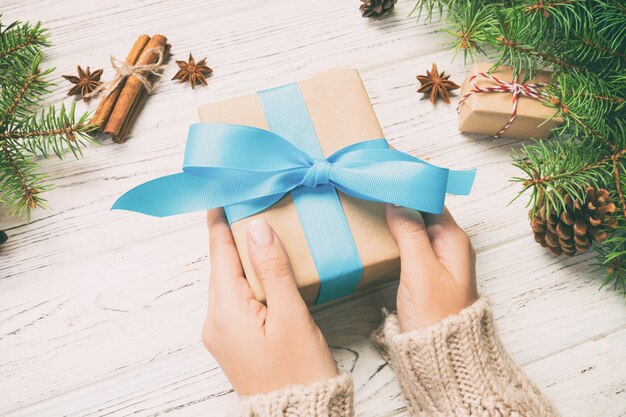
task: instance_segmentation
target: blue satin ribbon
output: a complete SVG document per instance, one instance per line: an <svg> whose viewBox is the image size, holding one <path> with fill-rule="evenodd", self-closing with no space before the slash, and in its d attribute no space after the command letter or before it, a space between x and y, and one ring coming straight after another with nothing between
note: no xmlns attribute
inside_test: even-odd
<svg viewBox="0 0 626 417"><path fill-rule="evenodd" d="M362 277L363 267L355 242L336 190L328 181L331 165L324 157L319 141L305 103L298 86L296 83L258 92L270 130L288 141L316 161L317 167L307 173L303 179L303 187L297 187L290 192L319 277L319 290L316 305L354 293ZM333 239L336 244L329 244L329 239Z"/></svg>
<svg viewBox="0 0 626 417"><path fill-rule="evenodd" d="M240 125L215 123L190 125L182 173L165 176L142 184L125 193L115 203L112 209L123 209L160 217L224 207L231 223L269 208L291 191L320 279L319 303L352 293L360 280L362 267L336 191L361 199L394 204L429 213L442 213L446 193L469 195L476 170L455 171L438 167L404 153L389 148L385 139L368 140L351 145L323 158L307 111L297 86L293 84L259 93L271 131Z"/></svg>
<svg viewBox="0 0 626 417"><path fill-rule="evenodd" d="M475 175L475 170L453 171L435 166L404 153L389 149L385 139L370 140L351 145L336 152L325 159L331 166L330 170L323 169L324 162L313 159L281 137L269 131L241 125L213 123L191 125L185 152L183 172L154 179L132 189L120 197L111 208L133 211L158 217L163 217L237 204L254 205L257 213L273 205L284 195L297 187L326 183L353 197L398 205L425 212L438 214L442 212L446 193L468 195ZM251 214L243 211L231 218L231 223Z"/></svg>

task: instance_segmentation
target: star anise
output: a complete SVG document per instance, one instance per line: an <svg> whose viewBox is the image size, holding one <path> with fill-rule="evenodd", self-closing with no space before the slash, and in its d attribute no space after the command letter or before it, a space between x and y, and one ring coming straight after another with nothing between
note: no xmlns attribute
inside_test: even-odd
<svg viewBox="0 0 626 417"><path fill-rule="evenodd" d="M180 69L171 80L179 79L179 84L187 81L191 84L192 90L198 82L203 85L207 85L206 77L214 71L206 65L206 57L198 62L197 63L190 52L188 62L182 61L176 61L176 62Z"/></svg>
<svg viewBox="0 0 626 417"><path fill-rule="evenodd" d="M442 98L446 103L450 103L449 94L447 92L461 88L458 85L449 79L450 75L446 75L443 71L439 74L436 64L433 62L431 71L427 71L427 75L417 75L417 79L420 81L421 85L417 92L429 94L430 101L434 104L438 98Z"/></svg>
<svg viewBox="0 0 626 417"><path fill-rule="evenodd" d="M62 75L62 77L71 82L74 86L69 90L68 95L80 94L85 101L89 101L90 97L86 95L92 92L102 84L99 80L103 72L102 68L92 72L88 66L84 71L79 64L77 67L78 76L68 75Z"/></svg>

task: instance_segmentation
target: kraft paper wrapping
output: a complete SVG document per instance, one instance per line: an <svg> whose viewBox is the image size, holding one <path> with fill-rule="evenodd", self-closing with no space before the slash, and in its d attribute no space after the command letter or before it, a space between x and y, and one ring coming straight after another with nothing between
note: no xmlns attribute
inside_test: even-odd
<svg viewBox="0 0 626 417"><path fill-rule="evenodd" d="M459 117L459 130L463 132L469 132L493 135L500 131L507 123L510 117L512 109L512 93L502 92L492 92L488 93L472 93L461 106ZM556 109L545 106L540 101L519 95L518 101L517 115L513 123L501 136L522 139L534 138L539 139L549 137L552 128L562 124L562 119L557 117L547 120L556 114ZM472 75L481 72L488 72L492 64L481 62L474 64L470 73L462 85L460 94L462 98L472 87L468 80ZM502 66L491 75L510 83L513 78L512 68ZM550 72L539 71L534 78L523 82L529 84L540 82L550 82L551 76ZM480 87L495 86L493 82L485 78L478 77L473 81Z"/></svg>
<svg viewBox="0 0 626 417"><path fill-rule="evenodd" d="M384 137L358 72L352 68L326 74L298 83L312 121L325 157L353 143ZM261 301L265 299L263 289L254 272L249 260L247 250L247 224L257 216L263 216L273 228L283 243L289 256L295 279L304 300L310 305L314 304L319 291L319 278L292 197L288 194L275 205L260 213L233 223L231 228L247 279L256 298ZM384 204L356 199L337 191L363 265L363 275L357 291L398 277L400 265L398 248L390 233L386 221ZM245 96L201 106L198 110L201 121L240 124L269 129L260 100L255 93ZM333 243L332 237L329 237L329 244Z"/></svg>

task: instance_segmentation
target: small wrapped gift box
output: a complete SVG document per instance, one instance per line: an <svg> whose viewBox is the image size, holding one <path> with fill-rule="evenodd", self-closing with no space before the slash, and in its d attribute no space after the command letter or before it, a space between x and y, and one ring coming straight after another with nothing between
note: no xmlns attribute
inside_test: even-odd
<svg viewBox="0 0 626 417"><path fill-rule="evenodd" d="M399 273L399 252L386 223L384 202L432 213L442 212L446 193L468 194L474 178L474 171L453 171L435 166L390 148L383 135L365 89L356 70L341 70L303 81L199 107L201 122L190 127L182 173L161 177L134 188L119 198L113 207L158 216L166 216L224 206L247 279L256 298L261 301L265 299L262 285L254 273L247 253L247 224L256 217L263 216L282 241L290 258L294 277L304 299L309 305L329 301L398 277Z"/></svg>
<svg viewBox="0 0 626 417"><path fill-rule="evenodd" d="M513 71L511 67L502 66L490 74L488 72L492 64L477 61L472 68L467 78L461 86L461 99L458 106L459 118L459 130L463 132L469 132L522 139L534 138L539 139L548 137L552 129L562 123L562 118L554 117L556 110L542 104L542 86L551 81L551 73L538 71L533 79L518 83L513 80Z"/></svg>

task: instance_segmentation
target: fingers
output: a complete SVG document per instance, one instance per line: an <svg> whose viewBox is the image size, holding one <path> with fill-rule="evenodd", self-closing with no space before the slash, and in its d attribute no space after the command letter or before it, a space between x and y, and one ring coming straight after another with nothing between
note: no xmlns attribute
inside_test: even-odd
<svg viewBox="0 0 626 417"><path fill-rule="evenodd" d="M269 224L261 216L248 224L248 250L250 261L257 276L263 285L269 314L283 313L292 314L299 311L306 310L306 306L300 295L293 277L289 259L282 243Z"/></svg>
<svg viewBox="0 0 626 417"><path fill-rule="evenodd" d="M239 258L235 243L229 226L226 220L223 209L212 209L207 212L207 223L209 228L210 250L211 262L212 270L220 274L234 275L243 276L243 270Z"/></svg>
<svg viewBox="0 0 626 417"><path fill-rule="evenodd" d="M452 275L456 280L465 281L474 277L475 253L470 240L467 235L456 222L447 208L444 208L444 212L440 215L428 214L424 216L427 230L431 241L434 252L442 264Z"/></svg>
<svg viewBox="0 0 626 417"><path fill-rule="evenodd" d="M209 230L210 261L211 267L211 277L209 289L209 298L211 305L221 302L232 302L233 299L241 299L247 296L250 290L246 281L232 234L222 209L212 209L207 212L207 222Z"/></svg>
<svg viewBox="0 0 626 417"><path fill-rule="evenodd" d="M444 206L444 211L440 214L435 214L425 213L424 217L427 227L434 228L439 227L437 228L445 229L448 231L455 230L461 230L450 212L447 207Z"/></svg>
<svg viewBox="0 0 626 417"><path fill-rule="evenodd" d="M433 251L430 240L422 214L418 211L386 204L386 215L388 224L391 232L399 247L403 273L402 275L425 277L431 271L433 266L437 263L437 259Z"/></svg>
<svg viewBox="0 0 626 417"><path fill-rule="evenodd" d="M424 214L424 218L428 234L436 253L439 245L443 244L453 250L459 251L460 250L467 251L468 246L472 247L467 235L456 222L448 209L445 206L442 214Z"/></svg>

